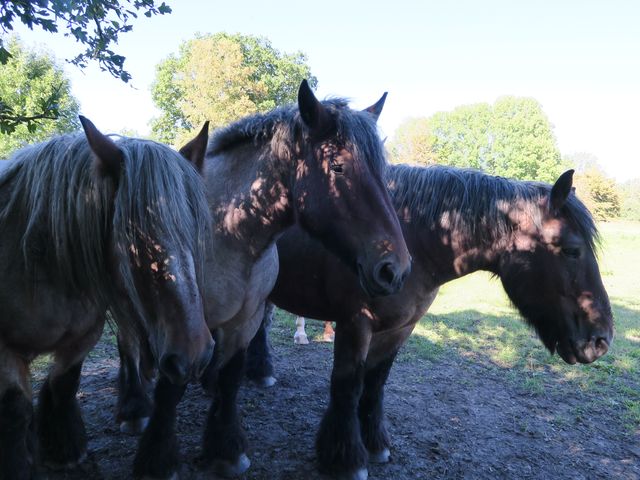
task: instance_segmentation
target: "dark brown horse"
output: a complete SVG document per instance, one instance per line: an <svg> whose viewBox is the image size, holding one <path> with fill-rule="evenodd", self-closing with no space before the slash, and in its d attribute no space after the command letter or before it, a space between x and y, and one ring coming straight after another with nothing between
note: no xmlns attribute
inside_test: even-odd
<svg viewBox="0 0 640 480"><path fill-rule="evenodd" d="M280 272L270 299L278 306L299 315L336 322L335 353L329 406L321 423L316 446L320 469L342 478L365 479L367 461L388 462L390 443L383 421L383 389L396 354L433 301L441 284L478 270L488 271L499 277L510 299L550 351L557 352L568 363L590 363L606 353L613 337L613 321L608 297L602 283L595 255L597 231L589 212L572 192L572 170L563 174L554 185L509 180L470 170L440 167L425 168L402 166L389 166L386 180L413 259L412 271L400 293L382 298L370 298L360 289L358 280L343 263L297 227L290 229L278 241ZM270 375L265 332L260 330L250 349L250 376L257 379Z"/></svg>
<svg viewBox="0 0 640 480"><path fill-rule="evenodd" d="M116 143L101 134L89 120L80 117L86 133L64 136L17 151L8 162L3 162L0 187L0 479L31 479L37 468L37 451L39 446L45 463L63 466L80 461L86 450L86 436L76 397L83 360L100 337L108 308L120 329L130 335L144 334L163 374L181 383L203 371L212 356L213 342L205 323L199 282L204 261L203 244L210 221L202 180L190 163L168 147L149 141L123 138ZM37 355L53 352L54 363L39 394L38 411L34 419L28 366Z"/></svg>
<svg viewBox="0 0 640 480"><path fill-rule="evenodd" d="M216 352L205 383L214 395L204 436L203 458L214 470L228 476L240 474L249 467L246 438L241 428L236 405L236 396L242 376L246 348L261 323L266 298L275 283L279 269L275 239L294 223L339 257L367 293L373 297L398 292L409 271L410 259L398 220L383 182L386 160L375 122L382 108L384 98L365 111L354 111L341 99L318 102L305 81L300 87L297 105L244 119L215 133L210 142L204 164L198 164L205 178L207 196L214 224L207 251L205 293L207 321L216 341ZM155 405L135 459L134 472L137 477L171 478L177 470L179 459L174 427L176 406L185 388L167 381L161 373L155 392ZM134 383L134 391L141 392L134 359L124 357L122 378ZM202 150L200 140L182 150ZM205 131L199 138L206 140Z"/></svg>

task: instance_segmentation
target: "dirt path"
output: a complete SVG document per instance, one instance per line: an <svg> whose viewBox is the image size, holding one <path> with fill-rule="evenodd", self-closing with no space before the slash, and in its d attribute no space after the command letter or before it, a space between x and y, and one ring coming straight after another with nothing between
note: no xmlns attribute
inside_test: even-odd
<svg viewBox="0 0 640 480"><path fill-rule="evenodd" d="M369 466L371 480L456 479L640 479L640 432L626 432L620 420L605 410L585 418L575 414L589 398L579 397L573 392L564 392L563 397L529 393L504 379L508 372L460 357L434 362L404 356L393 367L386 395L386 411L392 442L392 458L390 464ZM323 479L315 470L314 436L327 400L331 352L330 345L316 343L303 347L280 343L276 348L276 367L278 382L272 389L260 390L248 384L242 387L240 398L244 422L249 438L252 467L243 478L265 480L308 480ZM49 479L129 479L137 439L120 433L113 417L115 402L116 351L114 347L103 343L85 366L80 397L89 436L89 454L86 462L73 471L49 474ZM188 390L180 407L178 428L183 460L181 479L217 478L199 471L196 465L208 400L194 384Z"/></svg>

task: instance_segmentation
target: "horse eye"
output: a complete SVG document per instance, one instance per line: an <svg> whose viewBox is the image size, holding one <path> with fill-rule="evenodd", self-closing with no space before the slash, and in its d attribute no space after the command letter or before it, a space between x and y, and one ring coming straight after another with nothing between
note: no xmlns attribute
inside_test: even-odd
<svg viewBox="0 0 640 480"><path fill-rule="evenodd" d="M579 258L581 254L581 252L579 248L573 247L563 247L561 250L563 255L570 258Z"/></svg>
<svg viewBox="0 0 640 480"><path fill-rule="evenodd" d="M331 166L330 167L333 172L336 173L342 174L344 170L343 169L343 164L331 164Z"/></svg>

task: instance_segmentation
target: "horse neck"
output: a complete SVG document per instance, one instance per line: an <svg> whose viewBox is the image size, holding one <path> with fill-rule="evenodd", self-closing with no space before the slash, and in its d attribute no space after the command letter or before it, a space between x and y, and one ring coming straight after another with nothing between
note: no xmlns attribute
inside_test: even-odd
<svg viewBox="0 0 640 480"><path fill-rule="evenodd" d="M488 212L478 211L465 220L466 227L457 222L452 221L442 212L437 212L433 219L413 221L409 218L403 218L403 211L399 209L398 214L402 224L404 234L414 258L414 264L420 262L433 281L439 285L479 270L488 271L498 275L498 264L501 255L515 244L517 225L510 227L506 233L500 234L490 227L497 222L504 222L504 218L490 218L495 215L500 215L498 211ZM513 205L508 212L501 215L526 221L517 206ZM468 200L478 205L486 205L472 198ZM483 191L477 191L477 196L483 195Z"/></svg>
<svg viewBox="0 0 640 480"><path fill-rule="evenodd" d="M277 236L292 224L294 220L290 199L291 167L286 161L273 154L268 145L258 150L251 142L227 152L220 153L208 158L206 174L207 193L212 211L215 232L214 241L231 242L233 249L243 249L252 257L259 257L265 250L273 245Z"/></svg>

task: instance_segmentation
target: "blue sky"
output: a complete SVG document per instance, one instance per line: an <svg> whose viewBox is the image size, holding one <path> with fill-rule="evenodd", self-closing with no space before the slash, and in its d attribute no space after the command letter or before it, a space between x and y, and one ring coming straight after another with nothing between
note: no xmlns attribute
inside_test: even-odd
<svg viewBox="0 0 640 480"><path fill-rule="evenodd" d="M502 94L536 97L551 120L562 154L584 151L595 154L606 171L620 180L640 176L640 149L637 145L640 108L640 1L449 1L325 1L312 3L285 1L217 1L175 0L166 2L173 8L173 14L135 21L133 32L122 35L118 51L127 57L126 67L133 76L132 85L125 85L93 67L83 71L67 65L75 96L80 100L82 112L107 132L126 128L148 133L148 122L155 113L149 91L156 64L194 34L224 31L267 36L275 47L286 52L300 50L306 53L313 73L319 78L318 96L337 95L351 98L354 106L363 108L376 101L385 90L390 93L379 125L389 137L406 117L426 116L464 104L493 101ZM23 42L43 45L61 59L72 57L77 50L70 38L18 29Z"/></svg>

